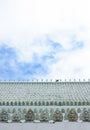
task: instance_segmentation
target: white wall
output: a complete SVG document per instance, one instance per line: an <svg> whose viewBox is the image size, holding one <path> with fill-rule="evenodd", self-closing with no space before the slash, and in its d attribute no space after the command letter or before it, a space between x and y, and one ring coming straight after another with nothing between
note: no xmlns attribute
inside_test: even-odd
<svg viewBox="0 0 90 130"><path fill-rule="evenodd" d="M90 123L86 122L77 122L79 123L75 122L76 123L72 122L62 122L60 123L51 124L49 123L0 123L0 130L90 130Z"/></svg>

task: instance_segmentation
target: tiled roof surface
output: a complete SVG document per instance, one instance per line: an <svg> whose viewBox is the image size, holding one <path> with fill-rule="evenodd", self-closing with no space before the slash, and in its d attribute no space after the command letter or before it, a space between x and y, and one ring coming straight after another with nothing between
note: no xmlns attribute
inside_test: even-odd
<svg viewBox="0 0 90 130"><path fill-rule="evenodd" d="M60 102L65 101L65 102L68 101L77 102L90 101L90 82L0 82L0 99L1 103L3 101L21 101L62 101Z"/></svg>

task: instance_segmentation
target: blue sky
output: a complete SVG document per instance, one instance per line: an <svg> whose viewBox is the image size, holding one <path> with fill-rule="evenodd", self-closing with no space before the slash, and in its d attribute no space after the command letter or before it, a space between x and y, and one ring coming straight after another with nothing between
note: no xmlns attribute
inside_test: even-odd
<svg viewBox="0 0 90 130"><path fill-rule="evenodd" d="M0 0L0 80L20 80L45 79L43 80L50 79L63 79L61 80L68 79L81 79L81 80L90 78L90 21L90 6L89 8L90 3L89 0L51 0L4 0L2 1Z"/></svg>

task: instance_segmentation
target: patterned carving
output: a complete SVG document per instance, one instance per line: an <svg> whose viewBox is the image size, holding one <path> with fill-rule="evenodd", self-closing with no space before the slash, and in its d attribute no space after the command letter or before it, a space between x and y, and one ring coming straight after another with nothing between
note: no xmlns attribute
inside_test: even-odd
<svg viewBox="0 0 90 130"><path fill-rule="evenodd" d="M8 118L8 115L6 111L2 111L0 114L0 121L5 122L7 122Z"/></svg>
<svg viewBox="0 0 90 130"><path fill-rule="evenodd" d="M33 121L35 118L34 112L30 109L29 109L25 116L26 121Z"/></svg>
<svg viewBox="0 0 90 130"><path fill-rule="evenodd" d="M63 119L63 115L59 109L56 109L54 113L54 118L53 116L54 121L62 121Z"/></svg>
<svg viewBox="0 0 90 130"><path fill-rule="evenodd" d="M78 119L78 115L75 110L76 109L71 109L68 114L68 120L71 121L77 121Z"/></svg>
<svg viewBox="0 0 90 130"><path fill-rule="evenodd" d="M80 115L80 119L83 121L89 122L90 120L90 112L85 109L84 111L83 109L83 113Z"/></svg>
<svg viewBox="0 0 90 130"><path fill-rule="evenodd" d="M45 121L46 123L49 119L49 115L47 111L42 111L40 117L40 121Z"/></svg>
<svg viewBox="0 0 90 130"><path fill-rule="evenodd" d="M20 120L20 118L18 114L16 113L14 114L13 115L12 120L15 122L19 122Z"/></svg>

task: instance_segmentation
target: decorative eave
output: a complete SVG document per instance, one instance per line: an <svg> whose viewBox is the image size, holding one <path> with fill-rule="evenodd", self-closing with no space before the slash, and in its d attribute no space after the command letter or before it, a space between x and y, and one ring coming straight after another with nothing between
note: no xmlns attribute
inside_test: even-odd
<svg viewBox="0 0 90 130"><path fill-rule="evenodd" d="M14 101L16 102L10 101L12 102L6 101L8 102L3 101L1 103L0 101L0 106L90 106L90 102L86 101L88 102L83 101L83 102L78 101L80 102L66 101L67 102L63 101L64 102L56 101Z"/></svg>

